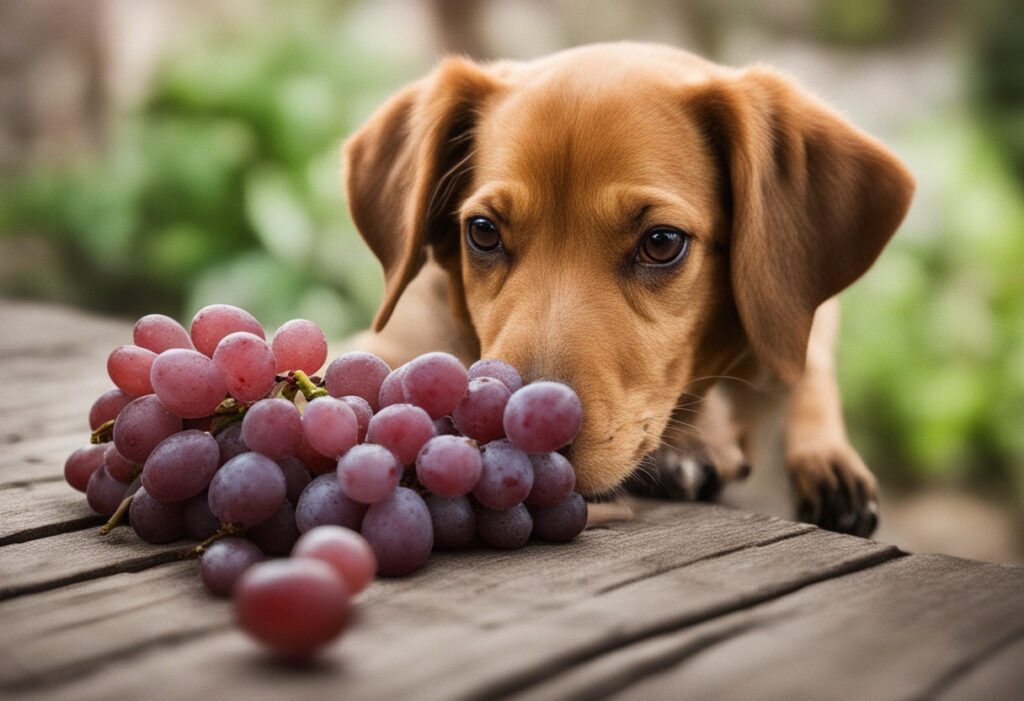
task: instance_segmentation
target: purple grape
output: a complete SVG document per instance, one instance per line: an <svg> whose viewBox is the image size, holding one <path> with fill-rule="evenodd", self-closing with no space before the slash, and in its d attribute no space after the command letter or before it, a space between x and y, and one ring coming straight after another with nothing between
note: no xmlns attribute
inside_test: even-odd
<svg viewBox="0 0 1024 701"><path fill-rule="evenodd" d="M267 556L285 556L289 554L300 534L296 524L294 507L286 498L277 511L267 519L249 529L246 534L248 538L258 546Z"/></svg>
<svg viewBox="0 0 1024 701"><path fill-rule="evenodd" d="M89 412L89 422L90 430L95 430L108 421L116 419L120 411L134 398L119 389L113 389L106 392L96 399Z"/></svg>
<svg viewBox="0 0 1024 701"><path fill-rule="evenodd" d="M356 416L357 422L357 443L361 443L365 441L367 431L369 422L373 415L373 410L369 402L360 396L352 395L346 395L339 398L341 401L346 403Z"/></svg>
<svg viewBox="0 0 1024 701"><path fill-rule="evenodd" d="M188 333L181 324L166 315L158 314L150 314L142 317L136 322L133 328L133 341L136 345L158 354L172 348L195 349Z"/></svg>
<svg viewBox="0 0 1024 701"><path fill-rule="evenodd" d="M424 409L432 419L437 419L451 413L466 392L468 383L467 372L462 363L452 354L441 352L431 352L421 355L409 362L401 378L402 388L406 401Z"/></svg>
<svg viewBox="0 0 1024 701"><path fill-rule="evenodd" d="M485 443L505 437L503 421L505 408L512 393L499 379L484 377L470 381L466 393L454 409L452 418L457 428L465 435L481 443Z"/></svg>
<svg viewBox="0 0 1024 701"><path fill-rule="evenodd" d="M582 406L576 393L566 385L557 382L541 381L526 385L512 394L506 406L503 423L506 435L512 444L528 453L546 453L555 451L569 444L579 430L582 422Z"/></svg>
<svg viewBox="0 0 1024 701"><path fill-rule="evenodd" d="M363 352L353 351L335 358L328 366L324 374L325 387L331 396L338 397L353 395L365 399L375 413L380 407L379 400L382 384L391 371L387 363L374 354Z"/></svg>
<svg viewBox="0 0 1024 701"><path fill-rule="evenodd" d="M428 494L424 499L430 513L434 539L434 548L462 548L471 544L476 533L476 517L474 508L466 496L449 497L443 497L436 494Z"/></svg>
<svg viewBox="0 0 1024 701"><path fill-rule="evenodd" d="M155 393L170 411L183 418L201 418L214 414L217 407L226 397L228 388L212 359L195 350L175 348L162 352L153 363L150 376Z"/></svg>
<svg viewBox="0 0 1024 701"><path fill-rule="evenodd" d="M486 377L496 379L504 383L511 393L516 391L522 387L523 383L520 373L509 363L497 359L485 358L474 362L468 370L467 375L470 380Z"/></svg>
<svg viewBox="0 0 1024 701"><path fill-rule="evenodd" d="M505 438L487 444L481 449L482 469L480 476L473 490L473 494L483 506L499 511L509 509L525 500L533 486L533 467L527 455L515 447Z"/></svg>
<svg viewBox="0 0 1024 701"><path fill-rule="evenodd" d="M180 501L195 496L208 487L219 466L219 449L216 441L210 434L195 430L186 430L170 436L156 446L146 461L142 473L142 485L153 498L163 501Z"/></svg>
<svg viewBox="0 0 1024 701"><path fill-rule="evenodd" d="M400 576L413 572L426 562L433 546L433 537L430 513L422 498L413 490L403 487L397 487L388 498L369 507L363 520L361 532L373 549L378 565L378 573L384 576Z"/></svg>
<svg viewBox="0 0 1024 701"><path fill-rule="evenodd" d="M148 395L135 399L123 408L115 421L113 428L113 442L122 457L136 464L144 464L150 453L161 441L182 429L182 419L167 409L156 395Z"/></svg>
<svg viewBox="0 0 1024 701"><path fill-rule="evenodd" d="M115 480L108 473L105 468L101 466L93 472L88 481L85 491L88 505L96 513L102 516L111 516L117 509L127 494L129 484Z"/></svg>
<svg viewBox="0 0 1024 701"><path fill-rule="evenodd" d="M140 487L134 494L129 509L129 520L132 528L139 538L146 542L153 544L170 543L181 539L185 536L184 503L179 501L161 501L150 495L144 487Z"/></svg>
<svg viewBox="0 0 1024 701"><path fill-rule="evenodd" d="M335 458L344 454L357 443L359 432L358 419L348 403L340 399L327 396L315 399L307 404L301 423L306 439L314 449L324 455Z"/></svg>
<svg viewBox="0 0 1024 701"><path fill-rule="evenodd" d="M376 560L371 547L364 537L354 530L339 526L325 525L313 529L302 535L295 544L291 553L293 557L310 557L319 559L333 566L346 583L349 592L354 595L365 589L374 578L377 568Z"/></svg>
<svg viewBox="0 0 1024 701"><path fill-rule="evenodd" d="M220 340L232 332L245 331L265 339L265 333L258 320L245 310L227 304L214 304L202 308L193 319L190 326L190 337L197 351L211 358Z"/></svg>
<svg viewBox="0 0 1024 701"><path fill-rule="evenodd" d="M366 441L382 445L390 450L403 466L413 464L420 449L434 434L433 422L425 410L410 404L401 403L383 407L369 422Z"/></svg>
<svg viewBox="0 0 1024 701"><path fill-rule="evenodd" d="M280 373L297 370L302 371L311 376L318 371L327 359L328 346L325 334L314 322L303 319L294 319L287 322L277 329L272 340L272 348L277 361L276 370Z"/></svg>
<svg viewBox="0 0 1024 701"><path fill-rule="evenodd" d="M208 494L210 510L225 524L234 524L249 528L262 522L272 516L280 507L285 498L286 482L280 467L271 459L254 451L234 457L217 470L210 484Z"/></svg>
<svg viewBox="0 0 1024 701"><path fill-rule="evenodd" d="M482 462L479 448L475 442L464 437L446 435L433 437L424 444L416 459L416 474L421 484L439 496L452 497L467 494L472 490L480 476L482 468Z"/></svg>
<svg viewBox="0 0 1024 701"><path fill-rule="evenodd" d="M391 371L382 382L379 393L375 412L391 405L407 402L402 385L402 377L407 366L403 365Z"/></svg>
<svg viewBox="0 0 1024 701"><path fill-rule="evenodd" d="M526 500L528 504L538 506L553 506L564 501L575 488L575 473L569 460L559 453L547 453L545 454L531 454L529 458L533 467L534 477L533 486Z"/></svg>
<svg viewBox="0 0 1024 701"><path fill-rule="evenodd" d="M518 504L511 508L500 511L482 507L476 512L477 524L477 533L485 544L498 548L509 549L515 549L523 546L530 537L533 526L530 513L524 504Z"/></svg>
<svg viewBox="0 0 1024 701"><path fill-rule="evenodd" d="M289 456L276 461L285 477L286 483L286 498L293 504L297 504L299 497L303 491L310 482L312 478L306 466L297 458Z"/></svg>
<svg viewBox="0 0 1024 701"><path fill-rule="evenodd" d="M275 356L271 346L261 337L248 332L241 331L229 334L219 341L211 359L222 377L228 394L240 402L248 404L265 398L275 385L277 366Z"/></svg>
<svg viewBox="0 0 1024 701"><path fill-rule="evenodd" d="M242 453L249 452L250 448L246 445L242 439L241 434L242 425L240 421L231 424L216 434L215 438L218 444L221 464Z"/></svg>
<svg viewBox="0 0 1024 701"><path fill-rule="evenodd" d="M250 566L267 559L259 547L247 539L239 537L225 537L216 541L205 550L200 561L200 575L202 581L209 591L218 596L230 596L237 581Z"/></svg>
<svg viewBox="0 0 1024 701"><path fill-rule="evenodd" d="M241 436L243 441L250 449L271 458L276 459L295 454L301 445L302 439L302 419L298 408L291 402L283 398L277 397L259 401L252 405L246 412L242 422Z"/></svg>
<svg viewBox="0 0 1024 701"><path fill-rule="evenodd" d="M399 484L401 467L392 453L386 447L368 442L354 447L342 456L338 461L337 478L343 493L352 499L361 503L370 504L378 502L388 497Z"/></svg>
<svg viewBox="0 0 1024 701"><path fill-rule="evenodd" d="M588 511L586 502L580 494L573 492L562 502L554 506L530 508L533 519L533 536L542 540L557 542L564 542L570 540L583 531L586 525Z"/></svg>
<svg viewBox="0 0 1024 701"><path fill-rule="evenodd" d="M102 444L88 444L78 448L69 455L65 462L64 469L64 477L68 484L78 491L85 492L90 479L94 473L104 465L104 457L107 446Z"/></svg>
<svg viewBox="0 0 1024 701"><path fill-rule="evenodd" d="M300 447L294 456L303 463L312 475L321 475L336 470L337 464L337 459L330 457L324 455L315 450L306 438L304 432L301 435Z"/></svg>
<svg viewBox="0 0 1024 701"><path fill-rule="evenodd" d="M140 472L140 466L125 459L117 452L116 447L113 443L107 443L105 447L103 458L103 463L110 475L119 481L131 483Z"/></svg>
<svg viewBox="0 0 1024 701"><path fill-rule="evenodd" d="M208 493L205 491L183 502L183 514L185 533L188 538L199 541L204 541L217 533L221 525L221 520L209 509Z"/></svg>
<svg viewBox="0 0 1024 701"><path fill-rule="evenodd" d="M154 389L150 377L150 369L157 356L155 352L133 345L124 345L116 348L109 354L107 362L107 370L110 378L116 386L130 396L137 397L152 393Z"/></svg>
<svg viewBox="0 0 1024 701"><path fill-rule="evenodd" d="M335 473L327 473L314 478L301 494L296 505L296 524L300 531L304 533L318 526L325 525L337 525L355 530L359 530L368 506L348 498L342 491Z"/></svg>

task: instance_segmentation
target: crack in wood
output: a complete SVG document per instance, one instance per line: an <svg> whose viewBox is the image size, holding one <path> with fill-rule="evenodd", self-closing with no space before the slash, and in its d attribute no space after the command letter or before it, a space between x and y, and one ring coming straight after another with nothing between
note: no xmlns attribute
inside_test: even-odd
<svg viewBox="0 0 1024 701"><path fill-rule="evenodd" d="M61 534L97 527L105 523L107 519L96 514L75 519L48 524L15 532L0 538L0 547L29 541Z"/></svg>

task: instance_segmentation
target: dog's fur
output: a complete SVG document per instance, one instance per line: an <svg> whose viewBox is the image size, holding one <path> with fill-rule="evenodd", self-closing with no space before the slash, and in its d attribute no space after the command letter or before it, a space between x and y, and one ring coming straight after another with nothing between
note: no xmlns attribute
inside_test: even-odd
<svg viewBox="0 0 1024 701"><path fill-rule="evenodd" d="M574 386L584 405L584 423L570 453L581 493L600 496L618 488L639 467L658 473L667 491L700 498L749 471L744 454L751 392L766 391L787 404L786 457L802 518L836 530L867 534L875 527L876 481L846 438L833 364L838 308L832 298L870 267L906 214L914 180L896 156L784 77L764 67L733 70L668 47L624 43L580 47L527 63L501 62L482 65L455 57L393 97L348 141L344 150L348 200L356 226L385 269L385 296L373 328L360 342L396 366L427 350L446 349L468 362L481 356L507 359L528 379L553 378ZM648 255L655 232L685 232L689 248L677 261ZM492 221L501 242L490 251L468 244L480 238L475 217Z"/></svg>

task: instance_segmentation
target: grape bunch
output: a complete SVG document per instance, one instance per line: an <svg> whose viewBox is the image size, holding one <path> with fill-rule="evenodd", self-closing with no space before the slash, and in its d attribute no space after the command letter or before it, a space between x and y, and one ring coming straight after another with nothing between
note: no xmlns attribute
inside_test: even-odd
<svg viewBox="0 0 1024 701"><path fill-rule="evenodd" d="M421 568L433 550L471 547L520 548L531 538L559 543L573 539L585 526L588 507L576 489L573 468L561 452L580 429L583 408L568 386L547 380L525 384L513 366L496 359L479 360L468 369L455 357L443 352L427 353L394 370L372 353L350 352L335 358L318 378L328 355L325 334L311 321L296 319L283 324L268 341L258 319L238 307L214 304L198 311L188 330L168 316L152 314L137 320L132 343L112 350L106 367L115 387L95 400L89 414L93 442L74 451L65 462L65 480L84 494L92 510L110 518L106 531L126 517L135 534L148 543L199 540L200 576L210 592L235 598L240 623L251 633L285 656L303 656L341 632L351 598L376 575L402 576Z"/></svg>

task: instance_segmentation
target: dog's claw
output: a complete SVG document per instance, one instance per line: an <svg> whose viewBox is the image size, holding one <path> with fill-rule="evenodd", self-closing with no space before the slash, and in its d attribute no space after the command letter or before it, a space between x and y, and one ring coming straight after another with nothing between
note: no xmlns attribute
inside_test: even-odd
<svg viewBox="0 0 1024 701"><path fill-rule="evenodd" d="M625 484L627 489L636 495L686 501L714 501L722 490L723 482L715 465L672 450L660 450L649 456L646 471L634 473Z"/></svg>
<svg viewBox="0 0 1024 701"><path fill-rule="evenodd" d="M842 463L832 462L824 470L814 471L807 469L809 463L804 463L803 479L797 479L796 484L800 497L796 514L798 520L815 524L827 530L867 537L874 531L878 523L878 506L871 487L861 480L855 474L845 470Z"/></svg>

